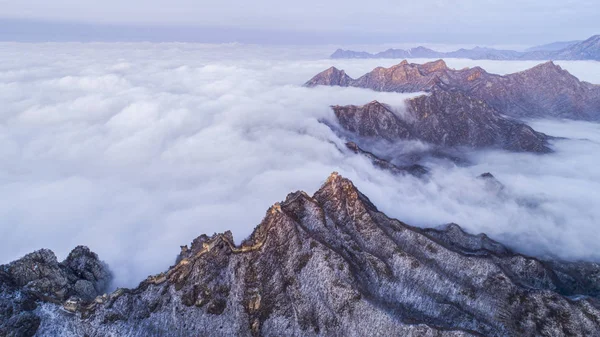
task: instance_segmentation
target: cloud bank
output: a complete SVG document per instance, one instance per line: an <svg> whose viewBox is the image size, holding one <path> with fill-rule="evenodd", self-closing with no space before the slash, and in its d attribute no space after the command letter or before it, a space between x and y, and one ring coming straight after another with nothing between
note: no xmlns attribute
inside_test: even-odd
<svg viewBox="0 0 600 337"><path fill-rule="evenodd" d="M335 121L329 104L363 104L375 99L401 108L403 99L412 95L374 92L355 88L304 88L300 85L314 74L332 65L332 61L315 58L318 53L311 49L263 48L245 45L141 44L0 44L0 195L5 202L0 206L0 262L7 262L40 247L52 248L62 259L75 245L86 244L110 264L116 275L116 286L134 286L149 274L160 272L173 262L179 248L201 234L232 230L237 241L243 239L259 223L268 207L295 189L313 193L334 169L352 180L383 211L413 225L430 226L456 221L472 232L485 232L525 252L600 260L600 243L591 236L600 219L599 175L595 155L600 149L600 128L599 124L559 121L531 121L533 126L552 135L573 138L553 141L557 153L545 156L499 152L472 153L473 167L432 164L433 176L427 181L394 176L373 167L368 160L345 149L344 142L321 121ZM600 64L586 62L559 63L587 81L600 82ZM372 60L336 60L334 64L355 77L382 63ZM510 72L527 68L530 63L484 61L482 65L491 72ZM489 170L507 187L501 194L491 193L476 176ZM448 60L449 66L475 65L474 61Z"/></svg>

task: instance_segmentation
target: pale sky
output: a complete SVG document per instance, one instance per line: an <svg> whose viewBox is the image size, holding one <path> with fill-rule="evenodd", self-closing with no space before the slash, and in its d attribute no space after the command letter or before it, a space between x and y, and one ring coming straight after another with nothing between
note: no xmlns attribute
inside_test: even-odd
<svg viewBox="0 0 600 337"><path fill-rule="evenodd" d="M128 0L0 0L0 40L133 40L276 43L375 43L419 41L445 43L530 44L569 40L581 40L600 32L597 16L600 11L600 0L464 0L446 1L436 0L402 1L374 0L367 1L331 0L326 2L322 0L289 1L273 0Z"/></svg>

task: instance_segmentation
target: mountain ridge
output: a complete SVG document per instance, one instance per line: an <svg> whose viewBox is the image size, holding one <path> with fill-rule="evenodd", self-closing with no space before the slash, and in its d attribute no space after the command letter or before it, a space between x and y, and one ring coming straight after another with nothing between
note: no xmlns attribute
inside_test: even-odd
<svg viewBox="0 0 600 337"><path fill-rule="evenodd" d="M600 86L581 81L567 71L550 61L543 63L522 71L505 75L498 75L489 73L480 67L466 68L458 70L449 68L442 59L421 64L410 63L406 60L388 68L378 67L356 79L351 78L344 71L333 67L316 75L304 84L308 87L323 85L368 88L376 91L397 92L430 92L436 88L460 91L469 96L482 100L501 113L513 117L541 117L566 118L584 120L600 120Z"/></svg>
<svg viewBox="0 0 600 337"><path fill-rule="evenodd" d="M134 289L121 289L109 295L98 296L92 303L71 301L61 304L39 300L35 308L28 307L10 314L11 318L26 313L39 317L40 324L35 332L38 336L62 335L195 336L206 334L221 336L272 336L276 335L307 336L343 335L353 336L402 334L408 336L482 336L535 335L544 336L593 335L600 332L600 266L594 263L548 262L516 253L484 235L470 235L453 223L439 229L420 229L387 217L347 179L334 172L312 196L300 191L289 194L284 201L271 207L250 236L239 245L233 244L230 232L199 236L189 246L183 246L175 264L164 273L149 277ZM19 293L3 290L0 299L14 299ZM0 328L5 324L5 316L0 316Z"/></svg>
<svg viewBox="0 0 600 337"><path fill-rule="evenodd" d="M361 137L374 138L391 142L402 140L418 140L434 145L447 147L498 148L511 151L541 153L548 153L552 151L548 144L549 137L542 133L537 132L525 124L502 116L483 102L457 92L435 89L430 93L405 100L407 117L400 117L387 105L376 101L360 106L353 105L332 107L339 123L344 129L357 137L353 142L361 144Z"/></svg>
<svg viewBox="0 0 600 337"><path fill-rule="evenodd" d="M559 42L533 47L523 52L511 50L505 50L483 47L476 47L469 49L462 48L455 51L447 52L440 52L421 46L405 50L391 48L384 51L373 54L366 52L358 52L350 50L337 49L329 58L336 59L357 58L464 58L478 60L592 60L600 61L600 35L594 35L583 41Z"/></svg>

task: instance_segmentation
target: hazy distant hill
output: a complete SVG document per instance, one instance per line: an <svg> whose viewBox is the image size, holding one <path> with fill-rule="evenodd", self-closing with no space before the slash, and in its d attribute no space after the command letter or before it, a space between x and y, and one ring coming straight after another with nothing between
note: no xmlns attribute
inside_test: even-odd
<svg viewBox="0 0 600 337"><path fill-rule="evenodd" d="M600 35L595 35L588 39L579 43L577 43L569 47L556 52L555 51L554 57L558 60L600 60Z"/></svg>
<svg viewBox="0 0 600 337"><path fill-rule="evenodd" d="M580 41L558 42L540 46L532 47L524 52L520 52L511 50L501 50L492 48L478 47L467 49L461 49L450 52L440 52L421 46L405 50L403 49L389 49L385 51L373 54L364 51L360 52L340 49L336 50L330 57L336 59L357 58L463 58L479 60L483 59L498 60L600 60L600 35L595 35L584 41Z"/></svg>
<svg viewBox="0 0 600 337"><path fill-rule="evenodd" d="M564 49L569 47L577 43L579 43L583 41L581 40L575 40L573 41L562 41L546 44L535 46L528 48L525 50L526 52L541 51L556 51Z"/></svg>

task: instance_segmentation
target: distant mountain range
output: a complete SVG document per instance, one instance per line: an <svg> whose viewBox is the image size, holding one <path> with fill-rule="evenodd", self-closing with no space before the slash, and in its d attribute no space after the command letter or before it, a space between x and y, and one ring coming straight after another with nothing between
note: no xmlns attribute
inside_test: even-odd
<svg viewBox="0 0 600 337"><path fill-rule="evenodd" d="M119 289L109 294L102 294L111 272L88 248L77 247L63 263L49 250L40 250L9 264L0 266L0 336L38 336L244 336L438 336L442 337L491 336L600 336L600 266L595 263L537 259L516 253L485 235L471 235L454 223L433 229L417 228L386 216L349 180L333 173L313 196L299 190L289 194L284 201L271 207L249 238L236 245L230 232L196 237L189 246L182 246L174 265L164 272L147 278L134 289ZM491 174L483 174L481 179L494 180Z"/></svg>
<svg viewBox="0 0 600 337"><path fill-rule="evenodd" d="M339 49L334 52L330 57L336 59L357 59L380 58L464 58L478 60L486 59L493 60L593 60L600 61L600 35L595 35L584 41L558 42L530 48L524 52L477 47L470 49L461 49L450 52L440 52L421 46L405 50L403 49L389 49L385 51L373 54L362 51L355 51Z"/></svg>
<svg viewBox="0 0 600 337"><path fill-rule="evenodd" d="M584 40L576 40L572 41L563 41L550 43L548 44L540 45L528 48L524 51L530 52L537 51L556 51L564 49L578 43L582 42Z"/></svg>

